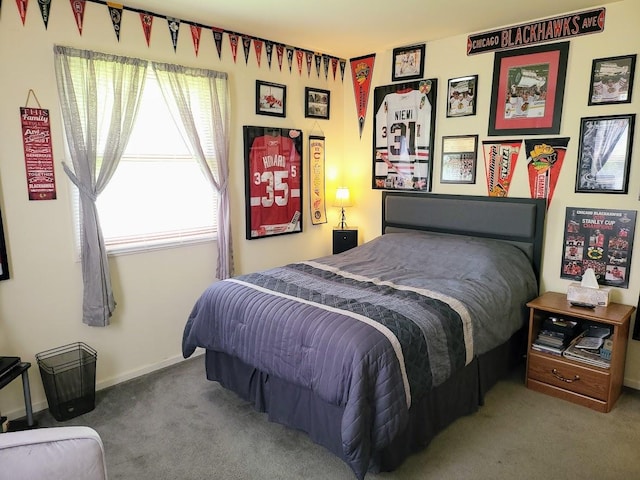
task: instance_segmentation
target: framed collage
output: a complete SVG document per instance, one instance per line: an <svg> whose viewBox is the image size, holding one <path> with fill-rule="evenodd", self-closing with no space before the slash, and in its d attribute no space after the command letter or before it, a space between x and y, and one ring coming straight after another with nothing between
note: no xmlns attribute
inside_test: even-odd
<svg viewBox="0 0 640 480"><path fill-rule="evenodd" d="M249 240L277 235L302 232L302 203L303 179L302 156L303 134L301 130L294 129L253 126L243 126L245 162L245 178L246 238Z"/></svg>
<svg viewBox="0 0 640 480"><path fill-rule="evenodd" d="M443 136L442 141L441 183L475 184L476 179L477 151L478 147L478 135L460 135L458 136Z"/></svg>

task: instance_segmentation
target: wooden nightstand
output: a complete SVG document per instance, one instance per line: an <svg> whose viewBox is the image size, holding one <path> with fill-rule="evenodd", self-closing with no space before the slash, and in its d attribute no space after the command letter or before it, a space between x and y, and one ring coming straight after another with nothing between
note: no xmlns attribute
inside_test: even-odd
<svg viewBox="0 0 640 480"><path fill-rule="evenodd" d="M607 307L584 308L572 306L567 300L566 295L560 293L548 292L526 304L530 309L526 382L528 388L579 404L601 412L610 412L622 391L630 318L636 307L611 302ZM560 356L533 350L532 345L537 337L543 323L549 316L569 320L576 321L581 325L597 324L612 327L613 331L610 337L613 341L609 368L601 368Z"/></svg>
<svg viewBox="0 0 640 480"><path fill-rule="evenodd" d="M353 228L346 229L333 229L333 254L341 253L352 248L356 247L358 243L358 230Z"/></svg>

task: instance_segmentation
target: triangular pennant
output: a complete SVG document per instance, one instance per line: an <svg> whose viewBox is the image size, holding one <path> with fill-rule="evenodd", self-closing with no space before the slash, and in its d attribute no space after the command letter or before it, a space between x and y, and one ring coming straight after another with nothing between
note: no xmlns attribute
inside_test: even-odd
<svg viewBox="0 0 640 480"><path fill-rule="evenodd" d="M557 182L570 138L566 137L565 138L525 139L525 147L527 154L527 166L530 186L531 198L544 198L547 202L547 208L549 207Z"/></svg>
<svg viewBox="0 0 640 480"><path fill-rule="evenodd" d="M246 36L242 36L242 41L245 59L245 64L248 64L248 61L251 43L251 37Z"/></svg>
<svg viewBox="0 0 640 480"><path fill-rule="evenodd" d="M273 49L273 43L269 41L265 41L265 51L268 63L269 70L271 68Z"/></svg>
<svg viewBox="0 0 640 480"><path fill-rule="evenodd" d="M28 0L16 0L17 7L22 21L23 25L25 24L26 15L28 6Z"/></svg>
<svg viewBox="0 0 640 480"><path fill-rule="evenodd" d="M307 53L306 51L306 60L308 77L310 77L313 61L313 52L308 51Z"/></svg>
<svg viewBox="0 0 640 480"><path fill-rule="evenodd" d="M294 52L294 48L286 46L288 47L284 48L286 49L286 52L289 69L289 70L291 74L292 69Z"/></svg>
<svg viewBox="0 0 640 480"><path fill-rule="evenodd" d="M150 38L152 29L152 25L154 16L147 12L139 12L142 27L144 34L148 47L150 46Z"/></svg>
<svg viewBox="0 0 640 480"><path fill-rule="evenodd" d="M85 8L86 4L86 0L70 0L70 3L73 13L78 29L80 35L82 35L83 23Z"/></svg>
<svg viewBox="0 0 640 480"><path fill-rule="evenodd" d="M221 59L222 39L224 31L223 30L218 28L212 27L212 31L214 39L214 43L215 43L219 58L220 59Z"/></svg>
<svg viewBox="0 0 640 480"><path fill-rule="evenodd" d="M375 58L375 54L371 54L366 56L351 59L351 64L352 78L357 107L360 139L362 135L365 120L369 94L373 72Z"/></svg>
<svg viewBox="0 0 640 480"><path fill-rule="evenodd" d="M331 59L332 67L333 77L334 81L336 78L337 64L338 66L338 59L334 57L334 58Z"/></svg>
<svg viewBox="0 0 640 480"><path fill-rule="evenodd" d="M194 46L195 54L197 56L198 56L201 37L201 28L202 27L191 24L190 27L191 32Z"/></svg>
<svg viewBox="0 0 640 480"><path fill-rule="evenodd" d="M119 42L120 39L120 33L122 17L123 5L110 2L107 3L115 34Z"/></svg>
<svg viewBox="0 0 640 480"><path fill-rule="evenodd" d="M314 56L316 68L317 76L320 77L320 73L322 62L322 55L318 53L317 52Z"/></svg>
<svg viewBox="0 0 640 480"><path fill-rule="evenodd" d="M344 81L344 75L346 67L346 61L345 59L341 59L339 60L341 76L341 81Z"/></svg>
<svg viewBox="0 0 640 480"><path fill-rule="evenodd" d="M302 50L295 50L297 64L299 75L301 75L304 53Z"/></svg>
<svg viewBox="0 0 640 480"><path fill-rule="evenodd" d="M255 39L254 40L254 48L256 56L256 60L259 67L261 66L261 55L262 51L263 41Z"/></svg>
<svg viewBox="0 0 640 480"><path fill-rule="evenodd" d="M43 21L46 29L48 28L48 24L50 13L51 4L51 0L38 0L38 3Z"/></svg>
<svg viewBox="0 0 640 480"><path fill-rule="evenodd" d="M276 47L277 54L277 58L279 66L280 72L282 69L283 60L284 54L284 46L280 44L277 44Z"/></svg>
<svg viewBox="0 0 640 480"><path fill-rule="evenodd" d="M328 76L330 59L328 55L323 55L323 63L324 69L325 79L328 79Z"/></svg>
<svg viewBox="0 0 640 480"><path fill-rule="evenodd" d="M234 63L236 62L237 54L237 50L239 38L238 35L237 35L233 33L229 33L230 46L231 46L233 61L234 59Z"/></svg>
<svg viewBox="0 0 640 480"><path fill-rule="evenodd" d="M172 44L175 52L177 49L177 45L179 33L180 23L180 19L172 17L166 17L168 24L169 31L171 36Z"/></svg>
<svg viewBox="0 0 640 480"><path fill-rule="evenodd" d="M483 141L483 150L485 165L488 194L491 197L507 197L513 174L520 151L522 140L503 140L499 141Z"/></svg>

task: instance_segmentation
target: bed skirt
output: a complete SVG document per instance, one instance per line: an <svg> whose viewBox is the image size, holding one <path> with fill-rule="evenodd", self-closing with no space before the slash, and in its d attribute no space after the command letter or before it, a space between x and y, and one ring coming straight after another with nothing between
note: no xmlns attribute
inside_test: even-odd
<svg viewBox="0 0 640 480"><path fill-rule="evenodd" d="M395 470L410 455L424 449L437 434L458 418L476 412L483 403L485 393L523 359L526 331L520 330L507 342L476 358L465 367L445 382L420 399L414 399L410 411L410 420L406 428L383 450L372 452L368 470L374 472ZM314 442L323 446L340 458L344 460L341 436L341 423L343 408L326 402L314 395L312 391L260 371L232 356L207 349L205 357L207 378L220 384L254 405L255 410L267 413L269 420L306 432Z"/></svg>

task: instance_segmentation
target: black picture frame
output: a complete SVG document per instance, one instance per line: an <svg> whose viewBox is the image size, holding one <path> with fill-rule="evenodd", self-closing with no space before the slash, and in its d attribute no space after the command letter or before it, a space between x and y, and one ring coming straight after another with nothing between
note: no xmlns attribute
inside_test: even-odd
<svg viewBox="0 0 640 480"><path fill-rule="evenodd" d="M286 85L256 80L256 114L280 117L286 117Z"/></svg>
<svg viewBox="0 0 640 480"><path fill-rule="evenodd" d="M303 220L303 132L297 129L254 126L243 126L245 166L246 239L250 240L278 235L303 232Z"/></svg>
<svg viewBox="0 0 640 480"><path fill-rule="evenodd" d="M496 52L494 58L492 90L488 131L488 136L558 134L560 129L569 46L569 42L558 42L553 44Z"/></svg>
<svg viewBox="0 0 640 480"><path fill-rule="evenodd" d="M392 63L392 81L404 81L422 78L424 74L425 58L425 44L414 45L396 48L393 50Z"/></svg>
<svg viewBox="0 0 640 480"><path fill-rule="evenodd" d="M597 105L622 104L631 102L636 60L636 54L618 56L594 59L592 63L590 82L590 90L588 102L588 106Z"/></svg>
<svg viewBox="0 0 640 480"><path fill-rule="evenodd" d="M635 114L613 115L581 118L575 193L628 193L629 178L635 122Z"/></svg>
<svg viewBox="0 0 640 480"><path fill-rule="evenodd" d="M328 119L330 118L330 91L328 90L318 89L310 87L305 87L305 118Z"/></svg>
<svg viewBox="0 0 640 480"><path fill-rule="evenodd" d="M440 183L455 184L476 184L476 174L478 147L478 135L455 135L455 136L442 136L442 150Z"/></svg>
<svg viewBox="0 0 640 480"><path fill-rule="evenodd" d="M437 78L381 86L374 89L374 104L373 165L372 188L376 189L420 191L427 192L431 190L432 180L436 116Z"/></svg>
<svg viewBox="0 0 640 480"><path fill-rule="evenodd" d="M2 211L0 207L0 281L10 279L7 251L4 232L3 222L2 215Z"/></svg>
<svg viewBox="0 0 640 480"><path fill-rule="evenodd" d="M477 95L477 89L478 75L470 75L468 76L453 78L448 80L447 111L446 117L458 117L471 116L476 114Z"/></svg>

